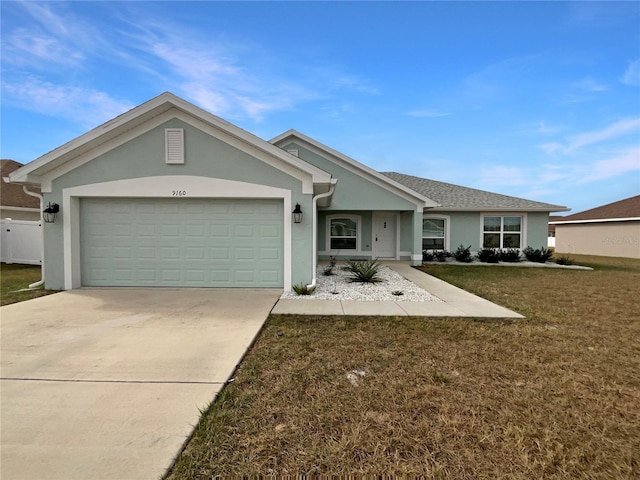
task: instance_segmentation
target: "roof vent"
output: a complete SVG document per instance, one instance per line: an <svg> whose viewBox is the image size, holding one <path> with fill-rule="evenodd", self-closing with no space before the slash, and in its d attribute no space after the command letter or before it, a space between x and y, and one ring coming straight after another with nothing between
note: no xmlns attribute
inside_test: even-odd
<svg viewBox="0 0 640 480"><path fill-rule="evenodd" d="M167 128L165 131L165 158L166 164L184 164L184 130L181 128Z"/></svg>

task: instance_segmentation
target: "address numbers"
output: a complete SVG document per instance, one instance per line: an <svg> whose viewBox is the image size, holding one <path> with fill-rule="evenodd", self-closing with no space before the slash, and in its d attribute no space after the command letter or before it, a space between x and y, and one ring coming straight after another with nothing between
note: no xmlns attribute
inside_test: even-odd
<svg viewBox="0 0 640 480"><path fill-rule="evenodd" d="M182 197L187 195L187 191L185 190L172 190L172 196L181 197Z"/></svg>

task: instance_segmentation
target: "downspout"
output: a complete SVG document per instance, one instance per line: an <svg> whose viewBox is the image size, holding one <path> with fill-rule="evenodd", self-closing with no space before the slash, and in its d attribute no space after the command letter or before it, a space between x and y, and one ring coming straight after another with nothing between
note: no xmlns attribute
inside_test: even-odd
<svg viewBox="0 0 640 480"><path fill-rule="evenodd" d="M23 190L25 194L38 198L40 203L40 222L42 230L41 235L42 235L41 250L41 280L32 284L27 287L30 289L35 289L43 285L44 285L45 277L44 249L44 232L42 214L44 202L42 195L28 190L26 185L23 185Z"/></svg>
<svg viewBox="0 0 640 480"><path fill-rule="evenodd" d="M331 179L330 191L314 196L312 202L312 261L313 265L312 268L313 276L312 283L307 285L307 289L315 288L317 281L317 241L317 204L318 200L331 196L334 192L337 179Z"/></svg>

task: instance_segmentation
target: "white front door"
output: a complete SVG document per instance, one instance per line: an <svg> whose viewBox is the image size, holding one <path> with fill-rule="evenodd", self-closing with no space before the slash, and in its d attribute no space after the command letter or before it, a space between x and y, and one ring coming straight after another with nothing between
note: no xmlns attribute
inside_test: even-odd
<svg viewBox="0 0 640 480"><path fill-rule="evenodd" d="M397 216L395 213L379 212L374 212L373 219L373 241L374 245L373 252L375 258L397 258L396 251L396 226Z"/></svg>

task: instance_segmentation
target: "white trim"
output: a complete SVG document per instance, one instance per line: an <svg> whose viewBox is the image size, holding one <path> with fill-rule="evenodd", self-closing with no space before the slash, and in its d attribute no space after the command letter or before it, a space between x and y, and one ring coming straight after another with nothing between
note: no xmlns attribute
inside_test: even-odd
<svg viewBox="0 0 640 480"><path fill-rule="evenodd" d="M292 241L291 192L285 189L241 182L214 178L176 175L135 178L73 187L63 189L63 243L64 283L65 289L79 288L82 283L80 269L80 223L79 214L80 198L86 197L165 198L177 198L172 191L186 191L185 198L283 198L284 240L284 290L288 292L291 287L292 251Z"/></svg>
<svg viewBox="0 0 640 480"><path fill-rule="evenodd" d="M287 131L269 141L275 145L282 144L291 139L303 142L310 151L327 159L327 154L333 158L328 159L349 171L366 179L376 185L404 199L421 207L435 207L440 205L431 199L382 174L359 162L293 129Z"/></svg>
<svg viewBox="0 0 640 480"><path fill-rule="evenodd" d="M177 109L171 109L145 122L118 136L101 144L49 171L41 177L41 189L44 193L51 192L52 182L55 178L59 177L100 156L152 130L173 119L178 119L241 151L248 154L285 173L301 181L304 194L313 194L313 176L291 164L266 155L258 149L212 126ZM294 160L296 157L287 154Z"/></svg>
<svg viewBox="0 0 640 480"><path fill-rule="evenodd" d="M400 231L399 218L400 216L398 212L386 211L372 211L372 236L371 240L372 248L372 253L374 258L391 259L399 260ZM395 230L394 235L394 253L392 257L380 257L377 251L377 242L375 242L375 236L376 222L379 217L388 215L392 216L394 220L394 226Z"/></svg>
<svg viewBox="0 0 640 480"><path fill-rule="evenodd" d="M346 213L343 214L337 213L325 216L325 250L319 253L327 255L348 254L355 254L362 255L361 251L362 229L362 217L356 214ZM356 241L356 249L331 249L331 220L337 218L348 218L356 221L357 232ZM365 254L371 255L372 251Z"/></svg>
<svg viewBox="0 0 640 480"><path fill-rule="evenodd" d="M310 175L312 183L330 183L331 175L321 169L299 159L266 141L168 92L165 92L44 155L9 174L10 182L41 184L41 177L49 176L49 183L53 178L51 171L64 172L69 171L69 168L60 168L70 161L74 161L80 156L85 157L85 163L98 155L93 152L106 144L111 145L107 150L118 144L124 143L120 137L125 136L131 137L131 130L139 131L137 127L146 132L148 123L157 123L157 117L181 118L190 117L189 123L207 124L209 130L216 130L228 138L233 138L235 145L243 144L245 148L259 153L257 158L265 160L268 156L272 161L276 159L301 172L297 175Z"/></svg>
<svg viewBox="0 0 640 480"><path fill-rule="evenodd" d="M624 218L615 218L597 219L581 220L561 221L557 221L549 222L550 225L577 224L584 223L598 223L617 222L636 221L640 221L640 217L626 217Z"/></svg>
<svg viewBox="0 0 640 480"><path fill-rule="evenodd" d="M510 217L522 217L520 236L521 235L520 245L519 249L521 250L527 247L528 243L527 232L527 226L528 222L527 213L523 212L497 212L483 212L480 216L480 230L479 249L483 249L484 239L484 218L487 216ZM501 221L501 229L500 234L506 233L502 229L502 219ZM497 248L502 248L501 246Z"/></svg>
<svg viewBox="0 0 640 480"><path fill-rule="evenodd" d="M442 215L438 214L424 213L422 218L424 223L424 219L441 219L445 221L445 236L444 249L450 252L450 225L451 223L449 215ZM423 227L421 237L424 238L424 225Z"/></svg>

